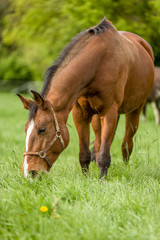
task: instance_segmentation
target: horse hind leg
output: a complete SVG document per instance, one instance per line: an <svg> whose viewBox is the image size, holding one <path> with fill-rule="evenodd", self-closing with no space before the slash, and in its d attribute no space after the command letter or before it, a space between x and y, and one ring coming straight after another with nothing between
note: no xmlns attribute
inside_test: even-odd
<svg viewBox="0 0 160 240"><path fill-rule="evenodd" d="M122 146L122 152L123 160L126 164L129 160L129 158L132 152L133 146L133 137L135 134L138 128L139 122L140 112L141 114L142 107L140 107L140 108L132 112L125 115L125 135L123 139Z"/></svg>

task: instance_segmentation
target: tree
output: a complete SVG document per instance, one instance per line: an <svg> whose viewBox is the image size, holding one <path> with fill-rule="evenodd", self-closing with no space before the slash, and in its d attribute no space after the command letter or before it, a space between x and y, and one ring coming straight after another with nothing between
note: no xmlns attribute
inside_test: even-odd
<svg viewBox="0 0 160 240"><path fill-rule="evenodd" d="M130 31L136 33L144 38L152 45L155 56L155 64L160 66L160 43L159 39L160 35L160 0L99 0L101 1L93 0L82 1L76 0L10 0L11 5L10 12L5 19L5 29L3 32L3 42L8 46L14 46L23 53L23 58L25 61L31 68L34 73L35 79L40 77L44 73L45 69L49 66L67 42L79 32L91 26L95 25L105 16L112 21L115 26L118 30Z"/></svg>

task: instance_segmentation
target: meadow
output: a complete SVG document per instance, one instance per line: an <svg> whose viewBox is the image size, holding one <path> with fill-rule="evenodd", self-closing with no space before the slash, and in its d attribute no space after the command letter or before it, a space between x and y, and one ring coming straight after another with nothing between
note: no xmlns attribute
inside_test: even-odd
<svg viewBox="0 0 160 240"><path fill-rule="evenodd" d="M123 240L156 240L160 239L160 136L159 127L155 126L153 114L150 105L147 109L148 120L140 123L139 129L134 139L134 149L128 165L127 166L122 162L121 147L124 131L124 116L121 117L111 150L112 161L106 181L99 181L99 172L94 161L90 166L90 173L87 177L82 175L78 158L78 137L70 114L68 121L68 126L70 134L70 143L68 147L60 156L53 166L50 172L39 179L31 180L30 178L25 179L22 174L22 156L25 142L24 125L27 119L28 113L23 109L22 105L17 96L11 93L0 93L0 240L27 240L31 239L38 240L102 240L112 239ZM48 212L40 212L41 206L47 206ZM58 198L60 199L56 207L51 206ZM94 135L91 131L91 142L94 138Z"/></svg>

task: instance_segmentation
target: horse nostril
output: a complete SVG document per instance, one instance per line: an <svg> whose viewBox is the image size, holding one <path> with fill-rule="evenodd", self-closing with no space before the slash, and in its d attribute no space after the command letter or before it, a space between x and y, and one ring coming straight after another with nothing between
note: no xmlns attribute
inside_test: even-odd
<svg viewBox="0 0 160 240"><path fill-rule="evenodd" d="M32 171L29 171L29 173L31 176L31 177L35 178L37 174L38 173L34 170L30 170Z"/></svg>

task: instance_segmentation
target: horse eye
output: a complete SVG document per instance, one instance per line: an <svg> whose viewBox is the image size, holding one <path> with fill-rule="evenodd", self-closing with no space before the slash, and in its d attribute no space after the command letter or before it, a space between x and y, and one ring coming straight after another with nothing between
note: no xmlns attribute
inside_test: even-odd
<svg viewBox="0 0 160 240"><path fill-rule="evenodd" d="M38 134L44 134L46 132L46 128L39 128L38 130Z"/></svg>

